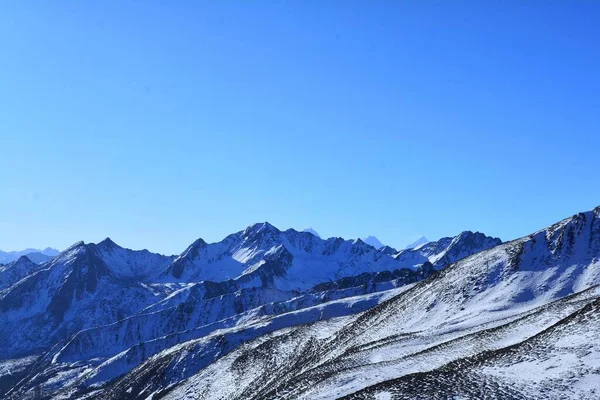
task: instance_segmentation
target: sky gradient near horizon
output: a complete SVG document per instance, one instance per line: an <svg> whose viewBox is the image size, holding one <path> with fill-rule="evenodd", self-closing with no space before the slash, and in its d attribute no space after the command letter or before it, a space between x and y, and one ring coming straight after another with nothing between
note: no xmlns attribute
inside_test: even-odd
<svg viewBox="0 0 600 400"><path fill-rule="evenodd" d="M506 240L525 235L575 213L600 205L599 157L600 141L600 3L591 1L518 1L294 2L240 1L200 3L195 1L25 2L5 2L0 23L0 250L50 246L62 249L79 240L97 242L108 236L122 246L175 254L199 237L213 242L254 222L267 221L282 229L312 227L323 236L362 237L375 234L383 243L401 248L421 235L433 239L475 229Z"/></svg>

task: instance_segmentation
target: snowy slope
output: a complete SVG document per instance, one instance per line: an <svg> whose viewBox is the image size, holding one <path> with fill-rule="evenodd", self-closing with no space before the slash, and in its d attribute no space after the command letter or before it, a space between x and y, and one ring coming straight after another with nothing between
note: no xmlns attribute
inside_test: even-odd
<svg viewBox="0 0 600 400"><path fill-rule="evenodd" d="M27 276L36 270L40 268L38 264L33 262L26 256L21 256L20 258L5 265L0 265L0 293L6 289Z"/></svg>
<svg viewBox="0 0 600 400"><path fill-rule="evenodd" d="M30 354L40 349L44 349L82 329L111 322L132 314L157 301L166 295L163 290L159 290L135 281L120 279L124 271L129 271L131 266L127 262L107 264L103 258L114 261L113 252L105 253L102 245L78 243L0 293L0 340L3 344L2 349L3 356L22 354Z"/></svg>
<svg viewBox="0 0 600 400"><path fill-rule="evenodd" d="M526 340L540 330L546 329L573 313L583 309L597 298L599 291L591 293L544 307L513 317L480 325L464 331L417 332L409 334L389 336L385 341L370 342L359 347L345 347L343 353L335 358L324 357L327 349L334 344L339 345L337 337L346 325L361 322L355 319L347 320L332 327L330 322L319 322L308 327L300 327L288 332L277 332L270 337L246 343L192 378L185 380L170 393L166 398L239 399L297 398L308 399L328 399L350 394L379 382L386 382L402 374L409 375L443 366L457 359L491 351ZM418 393L418 381L411 395ZM303 343L309 343L311 347L302 349ZM433 384L428 396L436 392ZM305 350L300 353L289 351L297 349ZM449 392L443 392L443 396L448 396ZM216 371L229 371L224 374ZM297 340L301 335L303 342Z"/></svg>
<svg viewBox="0 0 600 400"><path fill-rule="evenodd" d="M418 398L445 399L450 397L472 399L484 398L492 393L499 398L524 399L540 398L561 399L571 398L578 399L600 399L600 347L597 343L597 339L600 334L600 299L596 299L540 332L516 344L499 349L481 352L473 356L445 364L427 372L407 375L401 378L386 381L345 397L349 399L369 399L386 397L392 399L413 399Z"/></svg>
<svg viewBox="0 0 600 400"><path fill-rule="evenodd" d="M174 261L175 256L165 256L160 254L152 253L147 250L130 250L117 245L109 238L107 238L96 245L96 250L99 256L106 265L110 268L112 273L121 278L135 279L141 281L153 281L170 263Z"/></svg>

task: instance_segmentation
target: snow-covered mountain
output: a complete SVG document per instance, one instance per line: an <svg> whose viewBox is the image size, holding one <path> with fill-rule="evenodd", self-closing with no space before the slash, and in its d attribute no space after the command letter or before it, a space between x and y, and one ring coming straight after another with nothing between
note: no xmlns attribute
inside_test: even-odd
<svg viewBox="0 0 600 400"><path fill-rule="evenodd" d="M230 350L225 344L207 343L207 339L193 340L164 351L109 386L102 394L107 398L115 398L124 393L154 392L168 386L165 398L255 399L406 398L538 398L541 392L547 398L599 398L600 345L597 340L600 305L600 207L590 212L581 213L528 236L461 259L429 278L407 288L359 315L344 316L264 333ZM192 360L207 357L214 360L195 366ZM226 342L240 338L224 332ZM214 345L228 355L214 354Z"/></svg>
<svg viewBox="0 0 600 400"><path fill-rule="evenodd" d="M321 238L321 236L311 227L308 228L304 229L303 228L302 232L306 232L310 233L319 238Z"/></svg>
<svg viewBox="0 0 600 400"><path fill-rule="evenodd" d="M40 267L38 264L33 262L26 256L21 256L20 258L5 265L0 265L0 293L17 282L29 275Z"/></svg>
<svg viewBox="0 0 600 400"><path fill-rule="evenodd" d="M131 269L131 265L140 254L129 250L129 257L115 258L113 245L104 241L97 245L78 243L66 250L50 261L37 267L33 267L24 260L19 264L19 268L33 270L33 272L4 289L0 294L0 339L3 343L2 354L7 355L30 354L40 349L45 349L83 329L94 326L106 324L133 314L159 300L170 291L168 287L154 287L129 278L128 273ZM157 270L165 268L172 259L165 256L156 266ZM17 265L12 265L10 270L16 269Z"/></svg>
<svg viewBox="0 0 600 400"><path fill-rule="evenodd" d="M362 241L376 249L379 249L385 246L381 243L377 237L373 236L366 236L368 237L362 239Z"/></svg>
<svg viewBox="0 0 600 400"><path fill-rule="evenodd" d="M38 264L45 262L54 257L60 253L58 250L49 247L42 250L37 249L29 248L19 251L15 251L5 252L0 250L0 264L7 264L16 260L23 256L27 256L30 260Z"/></svg>
<svg viewBox="0 0 600 400"><path fill-rule="evenodd" d="M284 290L305 291L317 284L366 272L392 271L399 268L408 268L414 266L381 252L359 239L349 240L338 238L321 239L310 233L291 230L281 231L267 222L251 225L243 231L230 235L220 242L209 244L199 239L187 248L166 270L161 279L165 282L230 281L238 288L260 286Z"/></svg>
<svg viewBox="0 0 600 400"><path fill-rule="evenodd" d="M446 237L434 242L429 242L414 248L400 251L393 256L396 259L403 265L419 265L425 262L429 262L439 269L451 263L467 256L473 254L473 249L478 249L483 250L491 248L502 243L500 239L487 236L479 232L466 231L454 237Z"/></svg>
<svg viewBox="0 0 600 400"><path fill-rule="evenodd" d="M4 357L14 361L0 361L0 367L10 365L11 377L15 377L16 365L22 366L24 374L32 371L34 361L38 380L58 372L78 379L67 385L96 385L126 373L142 363L146 358L184 342L208 337L225 329L232 329L247 340L274 329L336 316L351 315L367 309L390 296L390 292L422 280L435 273L434 265L420 258L415 264L378 250L359 240L346 240L339 238L321 239L310 233L291 230L281 231L267 223L260 223L228 236L221 242L209 244L200 239L191 244L180 256L172 257L122 248L108 238L97 244L77 243L48 262L38 266L25 258L2 268L0 296L0 341ZM426 254L432 257L439 251L437 268L443 268L444 253L452 250L441 244ZM471 242L471 255L496 242L491 237L489 242ZM468 247L467 235L462 235L455 241ZM30 358L53 347L43 359ZM257 330L255 324L266 323L264 330ZM0 371L0 386L7 380ZM73 371L72 362L81 366Z"/></svg>
<svg viewBox="0 0 600 400"><path fill-rule="evenodd" d="M77 334L42 357L4 361L18 378L1 378L12 383L5 396L20 399L38 390L55 397L112 399L131 398L281 399L378 398L535 398L542 392L548 398L599 398L600 346L597 341L600 288L600 208L574 216L528 236L505 244L471 231L387 258L406 263L413 259L419 263L396 272L374 271L320 283L309 291L285 292L277 279L268 278L259 285L239 288L237 278L222 282L183 283L171 274L177 259L158 275L156 286L174 289L133 317ZM226 239L225 263L240 259L238 252L246 254L250 266L269 256L266 244L285 248L294 258L309 250L288 238L294 235L262 225ZM205 262L211 254L204 244L187 249L178 259L190 258L183 269L203 270L217 264ZM466 254L469 246L489 246L478 253ZM328 248L311 242L315 249ZM251 232L269 234L258 238Z"/></svg>
<svg viewBox="0 0 600 400"><path fill-rule="evenodd" d="M416 248L420 246L430 242L426 237L422 236L415 241L409 244L405 247L405 250Z"/></svg>
<svg viewBox="0 0 600 400"><path fill-rule="evenodd" d="M380 248L379 247L379 251L385 254L390 255L394 255L398 253L398 250L390 246L386 245Z"/></svg>

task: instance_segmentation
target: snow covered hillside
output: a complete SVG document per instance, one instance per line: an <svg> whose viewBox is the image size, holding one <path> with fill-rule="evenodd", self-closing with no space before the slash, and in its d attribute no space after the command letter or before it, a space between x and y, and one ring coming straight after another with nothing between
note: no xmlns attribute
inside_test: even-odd
<svg viewBox="0 0 600 400"><path fill-rule="evenodd" d="M347 396L351 398L482 398L486 395L498 398L535 398L540 391L548 398L599 398L600 345L597 339L600 272L600 207L593 211L576 215L531 235L464 258L407 290L352 319L321 322L271 334L246 343L192 376L179 376L177 370L186 358L194 356L194 351L166 353L130 374L111 388L118 391L134 381L151 393L159 387L170 387L160 396L165 398L258 399L326 399ZM152 377L158 386L143 378L143 372L167 356L179 362L166 365Z"/></svg>

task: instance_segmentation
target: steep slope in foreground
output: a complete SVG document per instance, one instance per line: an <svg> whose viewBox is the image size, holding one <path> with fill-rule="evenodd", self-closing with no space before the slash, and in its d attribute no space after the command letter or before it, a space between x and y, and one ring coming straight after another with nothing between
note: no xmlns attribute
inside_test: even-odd
<svg viewBox="0 0 600 400"><path fill-rule="evenodd" d="M321 322L287 332L280 332L244 345L166 394L166 398L239 399L273 399L277 398L302 399L331 399L354 393L376 382L396 384L394 379L399 376L417 376L421 373L453 363L460 368L466 358L495 351L527 339L537 332L546 329L597 301L600 290L596 289L590 292L565 299L513 316L481 324L459 331L444 331L393 335L383 340L345 349L343 354L329 358L324 351L343 329L341 325L360 321ZM415 380L413 390L406 398L430 398L436 391L433 382L425 397L418 397L419 381ZM492 397L507 398L503 392L491 392L488 387L486 394ZM452 390L441 392L440 399L452 398ZM384 395L388 390L382 390L374 393ZM486 397L480 395L468 398L477 399ZM279 381L289 377L283 386ZM177 367L171 364L171 372ZM297 341L300 335L303 342Z"/></svg>
<svg viewBox="0 0 600 400"><path fill-rule="evenodd" d="M560 399L569 398L592 399L600 398L600 347L597 343L600 332L600 299L596 299L542 332L528 339L509 347L480 353L474 356L449 363L441 367L427 372L408 375L398 379L384 382L348 396L344 399L446 399L450 396L473 399L484 398L492 393L498 398L523 399Z"/></svg>
<svg viewBox="0 0 600 400"><path fill-rule="evenodd" d="M558 357L568 358L581 367L571 376L556 372L560 379L571 379L571 387L554 381L549 398L582 398L600 389L596 364L600 343L580 337L577 322L564 331L564 339L576 344L571 348L567 341L543 343L556 338L544 334L553 326L580 316L594 326L595 318L589 319L596 309L600 279L600 207L594 211L578 214L531 235L463 259L410 289L348 321L324 321L286 331L278 331L246 343L207 367L194 369L193 360L200 355L191 347L174 348L158 354L112 385L102 395L117 398L125 393L143 398L154 392L154 398L254 399L328 399L354 394L372 399L375 394L383 396L416 396L398 382L445 366L473 366L472 356L486 358L488 354L501 354L522 343L521 349L528 349L530 338L538 337L538 345L554 354L558 368L572 361L558 362ZM492 363L473 373L498 376L505 382L518 376L518 355ZM527 389L492 384L485 386L494 397L527 396ZM545 354L540 350L531 353L532 363L539 363L539 387L556 376L543 367ZM447 393L480 399L466 389L453 389L448 379ZM391 385L379 393L359 391L387 382ZM590 359L581 358L590 353Z"/></svg>

